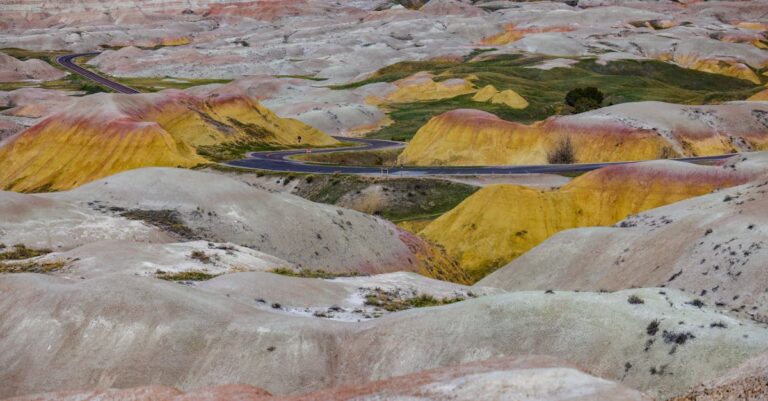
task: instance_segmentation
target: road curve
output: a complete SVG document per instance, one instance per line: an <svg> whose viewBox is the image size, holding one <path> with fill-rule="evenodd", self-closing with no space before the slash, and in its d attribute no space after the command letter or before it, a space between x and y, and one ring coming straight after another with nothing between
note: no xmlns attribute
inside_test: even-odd
<svg viewBox="0 0 768 401"><path fill-rule="evenodd" d="M306 149L294 150L255 152L249 153L245 159L226 162L224 164L229 166L283 172L326 174L336 173L369 175L374 174L406 176L425 175L483 175L506 174L561 173L577 173L589 171L608 166L636 163L638 162L628 162L593 163L562 165L520 165L498 166L436 166L422 167L412 166L376 167L315 164L289 159L293 156L306 153ZM342 137L334 137L340 141L360 143L357 147L314 149L312 153L329 153L353 150L378 150L392 148L403 147L405 143L399 142L371 139ZM704 163L731 158L733 154L673 159L679 161L694 163Z"/></svg>
<svg viewBox="0 0 768 401"><path fill-rule="evenodd" d="M589 171L612 165L630 164L634 162L594 163L563 165L523 165L501 166L439 166L419 167L413 166L377 167L315 164L288 159L291 156L306 153L307 149L293 150L257 152L249 153L245 159L226 162L223 164L235 167L284 172L327 174L337 173L371 175L369 174L408 175L471 175L504 174L561 173L576 173ZM139 91L108 79L74 63L73 60L79 57L95 56L100 52L92 52L64 55L56 58L57 63L74 73L120 93L129 94L141 93ZM358 146L339 148L313 149L312 153L329 153L353 150L378 150L406 146L401 142L360 138L336 137L339 141L359 143ZM704 163L731 158L733 154L674 159L673 160L695 163Z"/></svg>
<svg viewBox="0 0 768 401"><path fill-rule="evenodd" d="M141 93L137 90L110 80L89 70L79 66L73 60L80 57L94 56L100 54L99 52L91 52L89 53L79 53L60 56L56 58L56 62L63 67L74 73L111 89L119 93L130 94Z"/></svg>

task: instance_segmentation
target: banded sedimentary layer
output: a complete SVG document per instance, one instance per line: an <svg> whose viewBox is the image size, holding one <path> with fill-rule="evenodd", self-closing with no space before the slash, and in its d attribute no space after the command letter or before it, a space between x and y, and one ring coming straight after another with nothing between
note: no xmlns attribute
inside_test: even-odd
<svg viewBox="0 0 768 401"><path fill-rule="evenodd" d="M419 234L445 247L450 256L458 258L461 266L476 279L516 258L556 233L571 228L589 226L604 226L613 224L629 215L692 197L709 193L716 189L737 185L754 178L756 173L752 171L733 171L729 168L700 166L668 161L662 161L602 168L579 177L559 189L543 190L514 185L494 185L483 188L465 200L455 208L428 225Z"/></svg>
<svg viewBox="0 0 768 401"><path fill-rule="evenodd" d="M460 109L447 112L433 118L419 130L398 159L400 164L427 165L516 165L548 163L551 155L561 149L566 141L571 145L571 155L576 162L603 162L648 160L662 158L715 155L768 148L768 103L738 102L708 106L691 106L654 102L640 102L615 105L576 115L554 117L529 125L505 121L490 113L469 109Z"/></svg>
<svg viewBox="0 0 768 401"><path fill-rule="evenodd" d="M336 143L334 139L297 121L278 117L249 97L233 92L213 92L203 96L194 96L181 91L171 90L158 93L134 95L114 94L98 94L87 96L41 121L16 137L0 149L0 188L18 191L63 190L128 169L151 166L190 167L210 161L198 153L199 148L232 145L239 143L271 145L295 145L299 144L328 145Z"/></svg>

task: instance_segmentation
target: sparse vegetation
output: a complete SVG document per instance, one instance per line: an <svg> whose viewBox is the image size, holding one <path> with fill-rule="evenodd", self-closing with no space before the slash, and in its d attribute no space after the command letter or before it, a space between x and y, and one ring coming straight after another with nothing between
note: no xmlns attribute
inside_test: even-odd
<svg viewBox="0 0 768 401"><path fill-rule="evenodd" d="M0 250L8 249L1 253L0 254L0 261L9 260L19 260L28 259L51 253L51 250L47 249L39 249L29 248L22 244L17 244L10 248L6 248L3 244Z"/></svg>
<svg viewBox="0 0 768 401"><path fill-rule="evenodd" d="M91 94L103 92L108 92L112 90L101 86L92 81L86 79L74 74L70 74L65 78L70 82L80 91L85 92L85 94Z"/></svg>
<svg viewBox="0 0 768 401"><path fill-rule="evenodd" d="M306 179L298 185L294 193L307 199L316 202L339 205L343 203L344 199L358 199L368 196L362 194L363 190L374 185L381 186L381 192L374 195L380 200L372 206L367 206L365 202L361 202L363 207L357 209L366 213L375 214L395 222L429 219L433 219L452 209L462 201L475 192L478 188L468 185L444 180L416 178L378 178L347 175L316 175L309 183Z"/></svg>
<svg viewBox="0 0 768 401"><path fill-rule="evenodd" d="M197 153L202 156L212 161L218 162L242 159L248 152L268 151L292 149L303 149L312 148L313 146L305 144L299 145L285 145L272 142L275 136L272 132L254 124L245 124L231 118L229 122L236 126L248 135L247 139L227 142L216 145L200 146L197 147ZM348 143L341 143L327 147L345 147L351 145Z"/></svg>
<svg viewBox="0 0 768 401"><path fill-rule="evenodd" d="M319 77L307 75L287 74L283 74L285 75L275 75L275 77L280 78L291 78L302 79L321 82L321 81L325 81L328 79L326 78Z"/></svg>
<svg viewBox="0 0 768 401"><path fill-rule="evenodd" d="M276 268L268 271L268 272L281 275L293 277L309 278L330 279L341 277L354 277L362 275L357 272L349 272L333 273L322 270L302 269L297 271L289 268Z"/></svg>
<svg viewBox="0 0 768 401"><path fill-rule="evenodd" d="M688 332L682 332L666 331L663 332L663 336L665 343L670 344L674 344L681 345L685 344L689 340L696 338L692 333Z"/></svg>
<svg viewBox="0 0 768 401"><path fill-rule="evenodd" d="M62 269L67 263L61 259L56 261L34 262L24 261L26 262L5 262L7 263L0 262L0 273L48 273Z"/></svg>
<svg viewBox="0 0 768 401"><path fill-rule="evenodd" d="M661 159L670 159L675 158L681 156L670 146L664 146L661 150L658 158Z"/></svg>
<svg viewBox="0 0 768 401"><path fill-rule="evenodd" d="M403 149L397 148L395 149L388 149L373 151L349 151L334 153L320 153L312 154L312 153L295 156L294 159L300 160L313 163L325 164L342 165L371 166L392 166L396 165L397 158Z"/></svg>
<svg viewBox="0 0 768 401"><path fill-rule="evenodd" d="M569 68L557 68L549 70L525 68L546 60L544 56L505 55L479 61L432 61L397 63L381 70L365 81L339 87L343 88L354 87L373 82L389 82L409 76L418 71L428 71L439 75L439 79L462 78L472 74L480 78L474 82L477 87L493 84L499 91L513 89L531 104L526 109L512 109L504 105L474 102L471 94L448 99L391 105L390 117L394 123L368 136L386 139L408 139L432 117L447 111L459 108L474 108L493 113L503 119L527 124L561 113L568 107L563 101L567 93L575 87L594 87L611 94L609 101L614 104L619 103L651 100L685 104L706 104L745 99L760 90L761 86L736 78L687 69L666 62L647 60L630 60L616 61L601 65L593 60L582 60Z"/></svg>
<svg viewBox="0 0 768 401"><path fill-rule="evenodd" d="M553 151L548 154L548 164L572 164L576 162L575 151L570 137L565 137L559 141L556 147Z"/></svg>
<svg viewBox="0 0 768 401"><path fill-rule="evenodd" d="M644 304L644 300L640 297L634 294L630 296L627 298L628 303L635 305L638 304Z"/></svg>
<svg viewBox="0 0 768 401"><path fill-rule="evenodd" d="M705 303L699 299L695 299L693 300L685 303L694 306L698 308L701 308L705 306Z"/></svg>
<svg viewBox="0 0 768 401"><path fill-rule="evenodd" d="M172 281L204 281L212 279L218 276L217 274L212 274L202 271L194 271L172 272L156 271L155 277L163 280Z"/></svg>
<svg viewBox="0 0 768 401"><path fill-rule="evenodd" d="M199 250L196 250L191 252L190 257L191 258L199 261L203 263L209 264L213 262L211 256L210 256L203 251Z"/></svg>
<svg viewBox="0 0 768 401"><path fill-rule="evenodd" d="M394 292L377 288L369 291L365 298L365 305L371 306L383 309L389 312L399 311L414 308L437 306L455 303L466 299L461 297L439 299L427 294L421 294L411 297L404 297Z"/></svg>
<svg viewBox="0 0 768 401"><path fill-rule="evenodd" d="M180 213L174 210L147 210L135 209L121 212L120 216L133 220L139 220L167 231L176 235L181 239L191 240L194 239L199 239L196 233L182 221Z"/></svg>
<svg viewBox="0 0 768 401"><path fill-rule="evenodd" d="M650 324L646 327L646 331L647 335L651 336L655 336L659 330L659 326L660 322L656 319L649 323Z"/></svg>

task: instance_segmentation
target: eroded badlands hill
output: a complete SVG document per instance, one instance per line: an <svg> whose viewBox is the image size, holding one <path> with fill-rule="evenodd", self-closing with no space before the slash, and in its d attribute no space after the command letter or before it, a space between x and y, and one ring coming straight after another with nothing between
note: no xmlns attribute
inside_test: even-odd
<svg viewBox="0 0 768 401"><path fill-rule="evenodd" d="M754 323L728 317L717 311L688 304L692 299L674 290L649 289L624 291L612 294L521 292L484 297L440 307L408 311L361 323L341 323L313 317L297 317L252 306L258 301L240 302L229 297L155 279L130 276L69 280L37 274L17 274L0 276L0 310L4 317L0 327L5 334L0 340L2 347L0 379L11 384L0 389L1 396L96 386L124 388L152 383L191 389L223 383L244 383L264 388L274 394L305 392L340 384L356 384L464 362L521 354L556 354L596 374L661 397L684 393L688 388L740 363L752 354L766 350L767 331ZM644 301L635 305L626 300L633 295ZM46 375L27 374L45 368ZM646 329L655 321L659 331ZM710 326L721 322L726 328ZM237 364L220 363L237 359ZM51 350L40 354L40 347Z"/></svg>
<svg viewBox="0 0 768 401"><path fill-rule="evenodd" d="M613 227L587 228L566 231L558 234L483 280L480 284L510 289L555 289L610 290L632 286L663 286L682 289L697 296L707 305L717 304L762 321L768 321L765 286L766 234L766 178L760 178L752 183L688 200L632 216ZM744 159L758 157L747 154Z"/></svg>
<svg viewBox="0 0 768 401"><path fill-rule="evenodd" d="M361 0L341 2L330 0L265 0L234 3L215 1L129 1L107 7L102 2L26 2L8 5L2 11L0 47L42 50L89 50L130 46L144 46L148 50L120 64L108 62L109 55L93 62L114 76L235 78L256 74L293 74L328 78L336 83L359 80L386 65L405 60L463 58L480 45L499 54L524 53L573 58L595 56L605 60L628 59L653 59L760 83L762 69L768 65L763 22L766 6L761 2L590 2L582 1L573 7L563 2L484 2L472 5L456 1L438 1L419 10L402 8L395 1ZM416 8L423 2L408 2Z"/></svg>
<svg viewBox="0 0 768 401"><path fill-rule="evenodd" d="M539 400L564 401L586 398L608 401L647 401L651 398L612 382L594 377L580 371L577 367L551 357L525 356L490 360L464 364L453 367L435 369L356 386L343 386L295 396L273 396L259 388L243 385L231 385L192 390L186 393L174 388L157 386L118 390L76 391L52 393L13 398L12 401L80 401L97 398L102 401L125 401L150 398L155 401L190 401L194 400L249 401L389 401L415 398L424 401L441 401L447 399L458 401L515 399L522 397Z"/></svg>
<svg viewBox="0 0 768 401"><path fill-rule="evenodd" d="M47 81L59 79L64 77L66 73L53 67L44 61L36 59L32 59L24 61L19 60L0 51L0 82L37 81Z"/></svg>
<svg viewBox="0 0 768 401"><path fill-rule="evenodd" d="M338 141L297 121L278 117L252 99L235 91L215 91L203 96L194 96L181 91L169 90L158 93L134 95L112 94L97 94L84 97L33 126L0 148L0 188L17 191L35 191L68 189L125 170L150 166L191 167L219 157L237 157L246 150L239 148L269 145L332 145Z"/></svg>
<svg viewBox="0 0 768 401"><path fill-rule="evenodd" d="M762 165L752 167L748 165L736 170L729 167L708 167L670 161L656 161L629 165L607 167L582 175L559 189L545 190L513 185L494 185L483 188L465 200L454 209L438 218L421 231L421 235L444 246L449 254L458 258L462 267L477 279L522 254L557 232L573 227L610 225L632 214L749 181L765 170Z"/></svg>
<svg viewBox="0 0 768 401"><path fill-rule="evenodd" d="M419 130L398 159L398 163L422 165L479 165L546 164L567 139L571 142L575 161L582 162L645 160L663 158L712 155L765 149L768 145L768 102L739 102L708 106L690 106L652 102L639 102L616 105L576 115L552 117L529 126L502 120L492 114L476 110L461 109L448 112L433 118Z"/></svg>
<svg viewBox="0 0 768 401"><path fill-rule="evenodd" d="M376 273L406 270L422 272L426 275L456 281L465 281L463 274L436 249L414 235L399 230L393 224L381 219L350 210L314 203L292 195L269 193L230 178L182 169L149 168L129 171L65 192L35 195L0 192L5 200L0 207L0 242L7 244L24 244L30 247L65 250L107 239L163 243L203 239L213 241L235 243L287 261L298 267L338 272ZM121 247L112 245L114 252L102 256L119 258ZM163 257L155 257L145 261L159 264Z"/></svg>

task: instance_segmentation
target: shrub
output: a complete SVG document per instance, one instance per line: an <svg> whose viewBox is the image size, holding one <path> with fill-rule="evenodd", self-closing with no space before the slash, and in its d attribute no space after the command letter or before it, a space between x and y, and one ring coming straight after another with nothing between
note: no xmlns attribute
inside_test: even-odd
<svg viewBox="0 0 768 401"><path fill-rule="evenodd" d="M217 275L204 272L200 271L186 271L182 272L171 273L163 272L157 272L156 277L163 280L172 281L205 281L217 277Z"/></svg>
<svg viewBox="0 0 768 401"><path fill-rule="evenodd" d="M569 106L573 108L575 113L581 113L601 107L605 97L603 93L598 89L594 87L585 87L581 88L577 88L573 89L566 94L565 103Z"/></svg>
<svg viewBox="0 0 768 401"><path fill-rule="evenodd" d="M199 250L194 250L190 255L191 258L207 264L212 262L211 261L211 257L204 252Z"/></svg>
<svg viewBox="0 0 768 401"><path fill-rule="evenodd" d="M647 326L646 331L646 333L650 336L655 336L658 331L660 322L658 320L654 320Z"/></svg>
<svg viewBox="0 0 768 401"><path fill-rule="evenodd" d="M665 343L670 344L674 344L681 345L685 344L689 340L696 338L692 333L688 332L682 332L666 331L663 332L663 336Z"/></svg>
<svg viewBox="0 0 768 401"><path fill-rule="evenodd" d="M572 164L576 162L575 155L575 151L570 137L565 137L559 141L556 147L553 151L548 154L548 164Z"/></svg>
<svg viewBox="0 0 768 401"><path fill-rule="evenodd" d="M274 268L268 271L268 272L281 275L293 277L309 278L330 279L342 277L354 277L362 275L357 272L343 272L337 273L329 272L319 269L315 270L309 269L303 269L298 271L288 268ZM322 238L318 232L318 239Z"/></svg>
<svg viewBox="0 0 768 401"><path fill-rule="evenodd" d="M705 303L699 299L694 299L694 300L687 302L686 303L696 307L699 308L701 308L705 306Z"/></svg>
<svg viewBox="0 0 768 401"><path fill-rule="evenodd" d="M628 299L628 303L633 304L644 304L644 300L638 296L633 294L634 295L629 296Z"/></svg>

